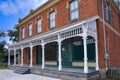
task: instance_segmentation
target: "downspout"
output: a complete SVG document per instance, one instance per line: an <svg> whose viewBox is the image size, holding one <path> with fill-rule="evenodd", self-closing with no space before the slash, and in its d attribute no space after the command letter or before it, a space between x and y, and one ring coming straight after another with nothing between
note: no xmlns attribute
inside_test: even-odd
<svg viewBox="0 0 120 80"><path fill-rule="evenodd" d="M108 56L107 52L106 39L106 30L104 22L105 22L104 19L104 0L102 0L102 15L103 23L102 21L103 30L104 36L103 34L104 38L104 56L105 60L106 72L108 69L107 56Z"/></svg>

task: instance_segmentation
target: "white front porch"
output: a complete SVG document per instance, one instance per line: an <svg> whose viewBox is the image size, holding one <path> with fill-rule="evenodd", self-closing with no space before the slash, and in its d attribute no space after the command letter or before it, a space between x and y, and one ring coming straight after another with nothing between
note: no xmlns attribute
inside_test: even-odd
<svg viewBox="0 0 120 80"><path fill-rule="evenodd" d="M29 47L30 51L30 59L29 63L30 62L29 66L32 67L36 65L33 65L33 47L36 46L40 45L42 50L42 63L41 68L44 69L46 68L46 64L58 64L57 68L60 72L61 71L63 70L62 59L62 45L64 41L70 38L76 37L80 37L83 42L83 46L84 44L83 48L84 52L83 62L72 62L72 65L76 66L83 65L83 71L84 73L88 73L90 71L88 67L91 65L93 66L93 65L95 66L95 70L97 71L99 70L98 57L98 46L97 29L96 21L98 18L98 16L93 16L95 17L92 17L83 21L82 21L72 24L62 27L63 28L53 30L46 33L41 34L31 38L27 39L23 41L18 42L20 43L14 44L9 46L9 50L8 54L9 52L8 61L8 65L12 65L10 63L10 53L11 55L10 51L13 50L14 50L14 65L18 65L16 63L16 50L21 50L21 61L20 65L23 66L24 66L24 53L25 55L24 50L25 48ZM49 62L45 61L45 49L47 44L51 43L53 42L57 43L58 51L58 57L57 62L59 63L53 62ZM91 36L95 41L94 40L95 44L95 63L92 63L88 62L88 58L87 43L88 45L87 41L89 36Z"/></svg>

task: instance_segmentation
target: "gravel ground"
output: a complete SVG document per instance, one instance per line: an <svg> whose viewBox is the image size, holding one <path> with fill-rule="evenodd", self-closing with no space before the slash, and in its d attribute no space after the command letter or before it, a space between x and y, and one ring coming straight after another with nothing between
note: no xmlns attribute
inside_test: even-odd
<svg viewBox="0 0 120 80"><path fill-rule="evenodd" d="M0 70L0 80L60 80L62 79L58 79L49 77L43 76L32 74L27 74L23 75L14 73L13 70L5 69L7 70Z"/></svg>

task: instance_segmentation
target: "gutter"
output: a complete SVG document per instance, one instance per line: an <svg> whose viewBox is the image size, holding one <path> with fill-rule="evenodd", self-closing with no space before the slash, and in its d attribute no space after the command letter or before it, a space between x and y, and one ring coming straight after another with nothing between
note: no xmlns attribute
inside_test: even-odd
<svg viewBox="0 0 120 80"><path fill-rule="evenodd" d="M104 36L103 34L104 38L104 57L105 61L106 71L108 70L108 64L107 60L109 55L108 55L107 50L107 46L106 42L107 44L106 39L106 30L104 22L105 22L104 19L105 21L104 16L105 18L104 13L104 0L102 0L102 17L103 21L102 24L103 28L103 32Z"/></svg>

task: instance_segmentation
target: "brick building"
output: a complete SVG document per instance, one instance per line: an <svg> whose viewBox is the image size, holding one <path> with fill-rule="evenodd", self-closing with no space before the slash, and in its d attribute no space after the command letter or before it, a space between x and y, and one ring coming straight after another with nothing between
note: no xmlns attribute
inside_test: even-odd
<svg viewBox="0 0 120 80"><path fill-rule="evenodd" d="M82 76L78 75L83 78L92 77L89 74L95 75L101 72L105 72L108 68L116 67L120 67L120 59L118 55L120 54L120 12L118 8L116 6L113 0L48 0L46 3L39 7L35 10L30 10L30 12L27 16L22 19L19 19L19 42L15 44L9 46L9 55L13 50L14 52L14 66L18 65L20 66L29 66L31 70L32 73L38 73L39 68L35 68L35 66L40 68L42 70L46 70L46 69L51 71L55 69L57 73L58 72L66 71L66 73L73 72L83 74ZM16 50L19 50L19 53L17 53L19 56L18 64L16 64L16 54ZM10 56L8 60L8 65L13 65L11 64L10 63ZM70 74L73 75L75 74Z"/></svg>

